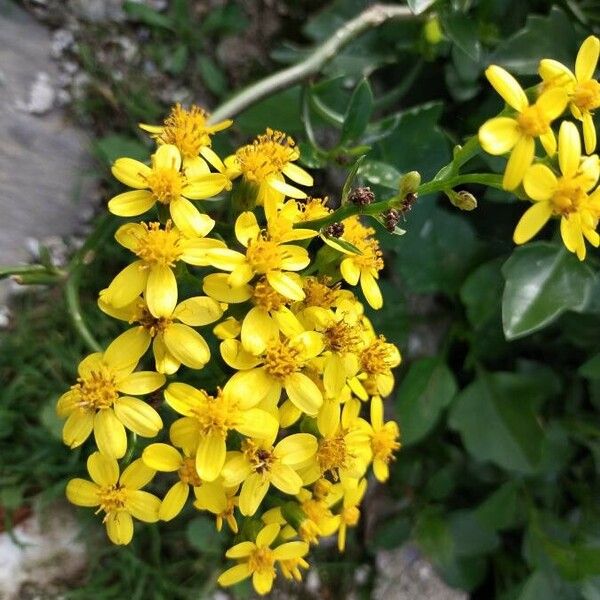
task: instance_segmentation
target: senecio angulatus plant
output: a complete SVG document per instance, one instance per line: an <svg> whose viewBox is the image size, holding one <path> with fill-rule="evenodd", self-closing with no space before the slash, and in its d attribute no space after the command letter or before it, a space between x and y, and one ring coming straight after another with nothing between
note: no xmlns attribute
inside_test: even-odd
<svg viewBox="0 0 600 600"><path fill-rule="evenodd" d="M591 111L600 106L600 84L593 79L600 43L594 36L583 43L573 72L550 58L540 61L541 84L525 92L504 69L491 65L485 74L508 105L500 115L483 124L477 135L455 149L453 160L426 184L415 171L404 174L391 198L378 199L370 189L353 184L360 175L360 159L351 169L337 203L318 195L295 140L283 132L269 129L225 158L212 148L212 137L233 125L229 118L213 122L202 108L175 106L161 125L141 125L157 145L148 162L119 157L112 166L112 175L128 189L108 201L109 212L125 220L114 239L131 253L132 261L99 293L98 309L123 323L126 330L102 351L92 353L79 363L77 381L59 399L57 409L64 421L63 440L72 449L92 439L97 449L86 459L90 479L72 478L65 491L70 502L101 512L109 539L118 546L130 543L135 522L171 521L189 504L213 515L219 531L225 523L235 536L235 543L224 555L233 562L217 579L225 587L251 577L256 593L268 594L278 573L298 581L309 566L310 547L333 535L343 553L348 529L357 525L371 472L382 483L388 479L389 465L401 447L398 423L385 419L385 400L394 388L393 369L401 363L400 351L369 321L364 308L380 309L384 301L378 282L384 266L384 255L375 233L398 235L414 202L433 192L445 192L457 209L472 210L478 205L473 194L455 187L472 183L515 191L534 202L517 224L513 240L519 245L531 239L550 218L558 217L565 247L585 259L585 240L598 247L597 223L600 216L599 163ZM494 155L509 155L504 175L460 172L461 167L482 149ZM225 382L194 386L194 375L213 361L228 371ZM156 477L166 478L170 486L162 498L143 489ZM554 124L568 110L573 119ZM583 123L584 153L577 124Z"/></svg>

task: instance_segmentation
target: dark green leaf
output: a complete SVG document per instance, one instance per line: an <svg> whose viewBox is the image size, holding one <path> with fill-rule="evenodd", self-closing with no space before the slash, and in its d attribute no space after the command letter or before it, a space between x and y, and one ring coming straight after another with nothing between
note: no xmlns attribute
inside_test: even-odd
<svg viewBox="0 0 600 600"><path fill-rule="evenodd" d="M419 441L424 437L434 428L440 417L443 410L449 405L457 390L457 386L453 374L443 362L436 357L422 359L412 364L407 374L402 381L396 399L396 410L402 434L402 441L404 445L408 446Z"/></svg>
<svg viewBox="0 0 600 600"><path fill-rule="evenodd" d="M452 513L448 515L450 531L454 540L455 554L458 556L475 556L492 552L499 544L499 539L492 529L487 527L479 521L477 515L474 511L464 510L460 510Z"/></svg>
<svg viewBox="0 0 600 600"><path fill-rule="evenodd" d="M483 264L473 271L465 281L460 290L460 297L466 309L468 320L475 327L481 326L500 315L501 298L504 282L501 271L503 259L499 258Z"/></svg>
<svg viewBox="0 0 600 600"><path fill-rule="evenodd" d="M522 520L524 516L522 503L519 496L519 485L514 481L509 481L501 486L484 501L476 510L477 517L480 522L492 530L500 530L512 528L519 524Z"/></svg>
<svg viewBox="0 0 600 600"><path fill-rule="evenodd" d="M360 165L359 174L370 183L374 185L379 185L393 190L397 192L398 190L401 173L389 164L380 161L372 160L366 160Z"/></svg>
<svg viewBox="0 0 600 600"><path fill-rule="evenodd" d="M195 518L189 522L186 528L186 536L189 543L193 548L205 554L220 555L222 546L225 540L221 534L216 529L214 521L208 517L202 516Z"/></svg>
<svg viewBox="0 0 600 600"><path fill-rule="evenodd" d="M123 7L128 16L134 20L138 21L150 26L171 29L173 25L172 20L167 16L156 11L144 4L143 4L129 0L125 2Z"/></svg>
<svg viewBox="0 0 600 600"><path fill-rule="evenodd" d="M373 96L370 85L365 78L357 86L352 95L345 115L340 138L340 145L345 145L350 142L359 140L361 136L365 131L370 119L373 107Z"/></svg>
<svg viewBox="0 0 600 600"><path fill-rule="evenodd" d="M227 91L227 81L225 76L222 71L209 56L203 55L198 58L198 67L202 76L204 83L209 90L218 96L223 96Z"/></svg>
<svg viewBox="0 0 600 600"><path fill-rule="evenodd" d="M346 178L342 189L341 200L342 205L346 204L349 195L353 187L355 179L359 171L359 169L365 157L363 156L359 156L350 169Z"/></svg>
<svg viewBox="0 0 600 600"><path fill-rule="evenodd" d="M410 9L415 15L419 15L435 4L437 0L407 0L407 3Z"/></svg>
<svg viewBox="0 0 600 600"><path fill-rule="evenodd" d="M503 325L506 337L512 339L522 337L540 329L555 321L559 315L568 310L580 311L584 309L589 299L594 279L594 272L560 245L538 242L516 249L502 268L506 281L502 304Z"/></svg>
<svg viewBox="0 0 600 600"><path fill-rule="evenodd" d="M453 12L443 16L442 21L445 32L452 41L454 43L474 61L479 61L481 54L481 48L477 28L473 22L473 18L463 13Z"/></svg>
<svg viewBox="0 0 600 600"><path fill-rule="evenodd" d="M109 166L118 158L123 157L135 158L133 159L144 161L148 159L149 155L148 149L136 138L124 136L119 134L110 134L101 138L94 142L94 149L99 158Z"/></svg>
<svg viewBox="0 0 600 600"><path fill-rule="evenodd" d="M600 380L600 353L594 356L584 363L579 369L579 373L584 377L589 379Z"/></svg>

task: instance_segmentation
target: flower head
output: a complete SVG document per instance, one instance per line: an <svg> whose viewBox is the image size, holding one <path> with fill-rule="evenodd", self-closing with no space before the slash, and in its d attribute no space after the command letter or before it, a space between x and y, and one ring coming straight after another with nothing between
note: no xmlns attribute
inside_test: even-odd
<svg viewBox="0 0 600 600"><path fill-rule="evenodd" d="M385 482L389 477L389 464L394 458L394 452L400 449L399 436L399 428L397 423L393 421L384 422L383 417L383 405L381 397L377 395L372 398L371 403L370 415L371 419L370 430L370 440L373 459L373 471L378 481Z"/></svg>

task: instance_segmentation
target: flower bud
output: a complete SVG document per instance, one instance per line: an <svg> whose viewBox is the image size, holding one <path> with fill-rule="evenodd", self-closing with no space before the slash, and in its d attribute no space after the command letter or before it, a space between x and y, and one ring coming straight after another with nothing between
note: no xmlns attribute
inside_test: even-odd
<svg viewBox="0 0 600 600"><path fill-rule="evenodd" d="M416 193L421 182L421 176L419 172L415 171L410 171L403 175L400 180L399 185L399 196L402 200L409 194L414 194Z"/></svg>
<svg viewBox="0 0 600 600"><path fill-rule="evenodd" d="M474 195L467 191L463 190L459 191L450 190L445 192L446 194L453 205L461 210L468 211L474 210L478 206L477 200Z"/></svg>
<svg viewBox="0 0 600 600"><path fill-rule="evenodd" d="M375 200L375 196L372 190L368 187L361 187L353 189L348 197L348 201L358 206L365 206L371 204Z"/></svg>

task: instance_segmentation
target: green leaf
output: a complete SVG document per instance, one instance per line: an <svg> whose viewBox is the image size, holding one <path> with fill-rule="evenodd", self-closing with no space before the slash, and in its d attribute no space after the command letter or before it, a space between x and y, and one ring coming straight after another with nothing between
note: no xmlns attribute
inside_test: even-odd
<svg viewBox="0 0 600 600"><path fill-rule="evenodd" d="M352 95L345 115L339 144L342 146L352 141L357 141L365 131L370 119L373 108L373 96L370 85L365 78L357 86Z"/></svg>
<svg viewBox="0 0 600 600"><path fill-rule="evenodd" d="M496 531L513 528L523 520L524 514L522 503L519 494L519 487L516 481L508 481L491 494L476 510L478 520L489 528Z"/></svg>
<svg viewBox="0 0 600 600"><path fill-rule="evenodd" d="M474 61L479 61L481 56L481 46L479 40L478 31L476 26L473 22L473 18L463 13L453 12L441 17L445 32L454 44L455 44Z"/></svg>
<svg viewBox="0 0 600 600"><path fill-rule="evenodd" d="M246 135L255 136L257 132L263 131L268 127L281 130L292 135L294 134L303 133L304 129L301 118L301 86L294 86L271 96L250 107L237 117L236 124Z"/></svg>
<svg viewBox="0 0 600 600"><path fill-rule="evenodd" d="M460 510L449 514L448 517L450 530L454 540L455 552L456 556L475 556L492 552L499 544L499 538L493 530L488 528L480 522L475 511L465 510Z"/></svg>
<svg viewBox="0 0 600 600"><path fill-rule="evenodd" d="M490 461L508 470L526 473L536 473L541 457L544 434L536 414L533 409L531 394L531 378L511 373L487 373L483 372L480 377L460 392L454 401L449 420L450 427L460 433L463 443L470 454L478 461Z"/></svg>
<svg viewBox="0 0 600 600"><path fill-rule="evenodd" d="M588 266L582 263L562 246L543 242L539 242L516 249L505 264L502 270L506 280L502 303L502 315L504 331L507 339L515 339L529 334L545 327L554 321L567 310L582 311L588 302L594 282L594 273Z"/></svg>
<svg viewBox="0 0 600 600"><path fill-rule="evenodd" d="M422 13L435 4L437 0L407 0L407 3L410 9L413 14L418 15Z"/></svg>
<svg viewBox="0 0 600 600"><path fill-rule="evenodd" d="M566 598L562 593L563 584L557 581L557 576L541 571L536 571L527 579L520 593L516 600L536 600L557 598Z"/></svg>
<svg viewBox="0 0 600 600"><path fill-rule="evenodd" d="M358 174L372 184L398 191L401 174L396 168L384 162L373 160L365 160L360 166Z"/></svg>
<svg viewBox="0 0 600 600"><path fill-rule="evenodd" d="M148 160L149 152L146 146L135 138L117 134L109 134L95 141L93 145L95 153L105 164L110 165L118 158L123 157L127 157L142 161Z"/></svg>
<svg viewBox="0 0 600 600"><path fill-rule="evenodd" d="M584 363L578 370L579 374L588 379L596 380L600 380L600 353L594 356Z"/></svg>
<svg viewBox="0 0 600 600"><path fill-rule="evenodd" d="M223 72L211 58L206 55L198 56L198 67L203 79L203 82L210 91L218 96L223 96L227 91L227 80Z"/></svg>
<svg viewBox="0 0 600 600"><path fill-rule="evenodd" d="M412 364L407 374L403 379L397 394L395 404L402 435L403 445L408 446L416 443L422 439L434 428L440 417L442 412L451 402L457 391L457 385L453 374L440 358L433 357L419 360Z"/></svg>
<svg viewBox="0 0 600 600"><path fill-rule="evenodd" d="M347 176L342 189L341 200L341 205L347 204L346 203L349 195L352 189L354 182L365 156L359 156L350 169Z"/></svg>
<svg viewBox="0 0 600 600"><path fill-rule="evenodd" d="M134 20L150 26L158 27L168 29L172 29L173 25L172 20L167 16L156 11L144 4L143 4L129 0L123 5L123 7L128 16Z"/></svg>
<svg viewBox="0 0 600 600"><path fill-rule="evenodd" d="M502 258L498 258L481 265L470 274L460 289L460 297L466 309L468 321L475 327L481 327L500 315L500 304L504 282L501 272Z"/></svg>
<svg viewBox="0 0 600 600"><path fill-rule="evenodd" d="M202 553L214 555L220 555L223 544L225 540L216 529L214 521L208 517L201 516L193 519L188 523L185 531L188 542L194 548Z"/></svg>

